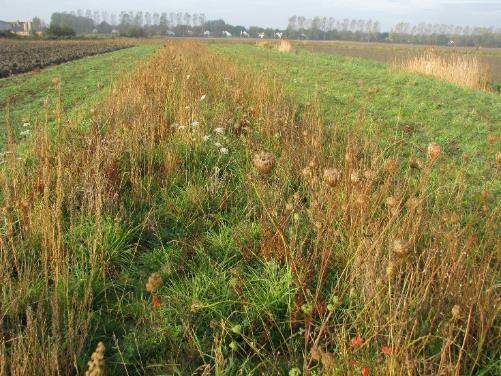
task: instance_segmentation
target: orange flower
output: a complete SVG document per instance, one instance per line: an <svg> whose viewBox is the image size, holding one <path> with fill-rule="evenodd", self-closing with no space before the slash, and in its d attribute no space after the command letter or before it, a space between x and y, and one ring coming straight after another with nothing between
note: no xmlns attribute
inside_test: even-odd
<svg viewBox="0 0 501 376"><path fill-rule="evenodd" d="M362 336L358 336L351 339L351 343L353 347L360 347L362 345L363 341L361 337Z"/></svg>
<svg viewBox="0 0 501 376"><path fill-rule="evenodd" d="M161 304L161 301L159 296L155 295L154 295L152 299L152 303L153 307L158 308L160 308Z"/></svg>
<svg viewBox="0 0 501 376"><path fill-rule="evenodd" d="M391 355L392 353L392 352L391 348L387 346L383 346L382 348L382 352L386 355Z"/></svg>
<svg viewBox="0 0 501 376"><path fill-rule="evenodd" d="M367 376L369 375L368 368L364 367L365 368L362 368L361 372L362 376Z"/></svg>

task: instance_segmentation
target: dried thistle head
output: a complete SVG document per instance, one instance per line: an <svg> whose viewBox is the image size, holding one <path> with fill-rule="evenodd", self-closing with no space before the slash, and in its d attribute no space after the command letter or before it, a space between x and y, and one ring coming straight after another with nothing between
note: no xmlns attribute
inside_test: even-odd
<svg viewBox="0 0 501 376"><path fill-rule="evenodd" d="M441 149L439 145L437 143L433 142L434 143L430 143L427 150L427 155L429 160L432 161L436 161L439 157L441 153Z"/></svg>
<svg viewBox="0 0 501 376"><path fill-rule="evenodd" d="M494 145L497 144L498 140L499 140L499 136L497 134L493 133L492 133L488 135L487 140L490 145Z"/></svg>
<svg viewBox="0 0 501 376"><path fill-rule="evenodd" d="M94 353L91 355L91 359L88 363L88 368L85 374L87 376L104 376L104 364L105 366L104 357L105 347L103 343L99 342Z"/></svg>
<svg viewBox="0 0 501 376"><path fill-rule="evenodd" d="M457 321L461 319L461 307L458 305L454 305L452 309L451 310L451 315L453 319L453 320Z"/></svg>
<svg viewBox="0 0 501 376"><path fill-rule="evenodd" d="M327 168L329 169L325 169L323 175L323 179L326 184L331 187L335 187L337 185L341 178L341 172L338 170L334 168Z"/></svg>
<svg viewBox="0 0 501 376"><path fill-rule="evenodd" d="M253 159L253 163L256 168L260 173L264 175L268 175L272 170L274 166L275 162L275 158L273 154L266 152L263 151L256 154L255 155Z"/></svg>
<svg viewBox="0 0 501 376"><path fill-rule="evenodd" d="M54 77L52 80L53 85L58 86L61 82L61 81L60 77Z"/></svg>
<svg viewBox="0 0 501 376"><path fill-rule="evenodd" d="M148 292L153 294L158 288L160 288L163 282L161 277L160 274L156 273L152 273L149 277L147 282L146 285L146 289Z"/></svg>
<svg viewBox="0 0 501 376"><path fill-rule="evenodd" d="M408 255L410 250L408 245L407 242L403 241L402 239L397 238L392 241L391 245L391 249L393 253L397 256L402 258Z"/></svg>
<svg viewBox="0 0 501 376"><path fill-rule="evenodd" d="M423 166L423 165L422 161L418 158L412 157L409 163L409 165L412 169L421 170Z"/></svg>

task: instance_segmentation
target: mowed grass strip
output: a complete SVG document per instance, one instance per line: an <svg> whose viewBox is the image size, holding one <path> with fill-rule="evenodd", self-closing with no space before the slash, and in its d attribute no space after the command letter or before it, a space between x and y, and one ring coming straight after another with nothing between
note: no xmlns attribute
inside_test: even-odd
<svg viewBox="0 0 501 376"><path fill-rule="evenodd" d="M489 144L489 135L499 136L501 128L501 96L495 94L466 89L430 78L411 74L394 72L388 64L369 60L319 53L312 53L301 50L288 54L271 49L248 45L213 44L211 49L237 62L258 70L272 70L281 77L288 93L303 105L314 99L318 99L322 108L326 124L340 128L352 127L363 112L364 129L374 135L374 141L388 146L390 153L393 145L408 144L406 157L423 152L430 141L439 143L451 162L451 169L462 163L465 153L469 158L470 165L468 172L475 186L471 189L480 190L486 187L499 193L500 185L492 169L499 146Z"/></svg>
<svg viewBox="0 0 501 376"><path fill-rule="evenodd" d="M155 45L141 45L135 47L85 58L79 60L48 68L38 72L33 72L0 79L0 120L3 129L0 133L0 146L5 140L6 109L9 103L10 122L18 138L23 138L19 133L25 130L22 126L25 122L33 125L37 122L43 122L45 117L44 104L45 98L50 97L53 106L58 95L56 87L52 81L55 77L59 77L61 81L61 103L63 112L69 117L77 117L80 112L94 105L108 93L111 83L121 78L135 67L137 63L151 55L159 46Z"/></svg>

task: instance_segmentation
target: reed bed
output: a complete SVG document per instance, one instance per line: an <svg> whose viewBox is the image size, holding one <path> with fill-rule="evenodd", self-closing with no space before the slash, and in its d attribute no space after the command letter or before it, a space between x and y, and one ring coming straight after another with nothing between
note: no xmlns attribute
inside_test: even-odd
<svg viewBox="0 0 501 376"><path fill-rule="evenodd" d="M0 173L2 213L0 258L0 375L68 374L96 370L109 374L315 374L461 374L495 371L499 355L499 240L499 207L488 191L481 194L466 212L462 206L467 162L462 166L454 185L443 181L437 171L447 163L447 156L434 141L408 161L398 149L382 150L363 132L360 120L346 132L324 126L316 99L300 110L271 73L250 73L193 42L168 42L152 59L112 90L107 100L90 114L91 124L85 127L65 122L58 100L46 104L47 117L55 121L55 131L40 123L25 154L19 155L11 137Z"/></svg>
<svg viewBox="0 0 501 376"><path fill-rule="evenodd" d="M449 54L441 53L432 49L411 57L400 61L395 64L397 68L405 71L433 77L437 79L449 82L467 88L482 90L488 90L489 86L490 69L488 65L482 61L480 57L474 54L457 54L453 53Z"/></svg>

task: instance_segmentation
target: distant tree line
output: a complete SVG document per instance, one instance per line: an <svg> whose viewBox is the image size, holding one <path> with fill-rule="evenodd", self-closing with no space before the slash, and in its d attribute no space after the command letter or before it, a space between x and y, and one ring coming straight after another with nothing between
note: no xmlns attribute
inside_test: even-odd
<svg viewBox="0 0 501 376"><path fill-rule="evenodd" d="M401 43L469 46L501 47L501 29L492 27L477 27L422 23L415 25L407 23L399 23L389 32L381 32L379 21L365 20L335 19L331 17L319 17L307 18L300 16L291 16L288 21L287 33L289 38L297 39L371 41Z"/></svg>
<svg viewBox="0 0 501 376"><path fill-rule="evenodd" d="M66 36L77 34L117 34L133 37L144 37L156 35L183 36L243 36L273 38L280 34L282 38L296 39L362 41L367 42L382 42L469 46L501 47L501 29L492 27L476 27L423 23L412 25L408 23L399 23L388 32L381 31L381 23L376 20L370 20L327 17L313 17L293 16L288 19L288 24L285 30L252 26L248 28L228 24L223 20L207 20L205 14L201 13L124 11L117 13L110 13L106 11L76 10L78 11L53 13L47 34ZM38 18L38 24L42 24Z"/></svg>

